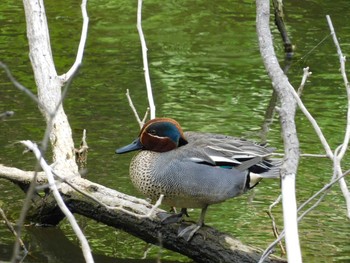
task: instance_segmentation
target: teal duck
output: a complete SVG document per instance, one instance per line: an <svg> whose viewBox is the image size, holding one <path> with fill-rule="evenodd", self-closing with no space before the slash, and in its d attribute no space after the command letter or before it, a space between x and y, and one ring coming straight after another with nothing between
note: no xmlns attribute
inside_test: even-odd
<svg viewBox="0 0 350 263"><path fill-rule="evenodd" d="M190 241L197 230L204 225L204 219L208 205L219 203L242 194L256 186L262 178L279 178L280 172L281 160L270 158L274 149L247 140L219 134L192 132L183 132L178 122L169 118L157 118L147 122L140 131L139 137L130 144L116 150L116 153L120 154L136 150L140 150L133 158L130 165L130 173L131 181L142 194L154 201L159 199L160 195L164 195L163 203L175 207L182 208L180 213L171 215L159 214L163 223L172 223L180 221L183 215L187 215L187 208L201 208L202 212L198 223L179 230L179 235Z"/></svg>

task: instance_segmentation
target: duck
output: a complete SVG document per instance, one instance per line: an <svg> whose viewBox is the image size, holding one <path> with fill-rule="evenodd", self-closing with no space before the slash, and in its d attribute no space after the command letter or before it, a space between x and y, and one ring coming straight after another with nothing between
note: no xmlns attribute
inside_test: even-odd
<svg viewBox="0 0 350 263"><path fill-rule="evenodd" d="M182 221L183 216L188 216L187 209L192 208L201 208L201 213L198 222L185 227L179 226L178 236L190 241L196 232L203 227L208 206L223 202L228 199L239 196L252 189L264 178L279 178L282 161L271 157L275 149L255 142L240 138L220 134L184 131L176 120L169 118L155 118L145 123L140 131L139 136L131 143L116 150L117 155L135 151L139 151L132 159L130 163L129 172L132 183L142 194L153 201L157 201L163 194L162 204L168 205L173 208L181 208L180 213L159 213L158 216L163 224L177 223Z"/></svg>

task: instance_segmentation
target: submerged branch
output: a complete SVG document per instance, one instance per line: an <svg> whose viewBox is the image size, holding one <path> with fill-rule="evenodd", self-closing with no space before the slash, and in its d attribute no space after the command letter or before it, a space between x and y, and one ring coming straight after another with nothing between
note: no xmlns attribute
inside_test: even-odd
<svg viewBox="0 0 350 263"><path fill-rule="evenodd" d="M285 54L286 52L286 57L289 58L293 56L293 46L288 34L284 21L283 16L284 18L283 9L283 4L282 0L273 0L274 11L275 19L275 23L281 35L284 44Z"/></svg>

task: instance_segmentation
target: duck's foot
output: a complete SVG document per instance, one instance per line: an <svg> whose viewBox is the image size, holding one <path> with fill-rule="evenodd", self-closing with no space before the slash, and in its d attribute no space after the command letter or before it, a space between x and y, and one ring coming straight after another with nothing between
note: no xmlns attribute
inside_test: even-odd
<svg viewBox="0 0 350 263"><path fill-rule="evenodd" d="M171 214L166 212L163 212L157 213L157 216L161 219L161 223L164 224L171 224L180 222L182 219L183 215L185 215L188 217L187 209L182 207L181 212L175 214Z"/></svg>
<svg viewBox="0 0 350 263"><path fill-rule="evenodd" d="M178 235L179 237L183 237L186 241L190 241L194 234L203 226L204 226L204 219L207 209L208 205L207 205L203 207L201 213L200 218L197 224L187 225L183 224L179 227L178 231Z"/></svg>
<svg viewBox="0 0 350 263"><path fill-rule="evenodd" d="M182 214L180 213L175 214L171 214L166 212L159 212L161 213L157 213L157 215L160 219L162 224L172 224L180 222L182 218Z"/></svg>
<svg viewBox="0 0 350 263"><path fill-rule="evenodd" d="M189 225L183 224L179 227L178 231L178 235L179 237L183 237L186 241L190 241L195 233L203 226L196 224Z"/></svg>

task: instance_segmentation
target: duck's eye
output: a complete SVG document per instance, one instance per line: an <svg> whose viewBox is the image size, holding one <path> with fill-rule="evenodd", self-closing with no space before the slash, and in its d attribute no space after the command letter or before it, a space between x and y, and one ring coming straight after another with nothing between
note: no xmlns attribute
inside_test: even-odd
<svg viewBox="0 0 350 263"><path fill-rule="evenodd" d="M156 130L152 129L147 132L152 135L157 135Z"/></svg>

